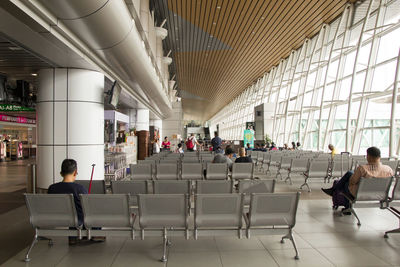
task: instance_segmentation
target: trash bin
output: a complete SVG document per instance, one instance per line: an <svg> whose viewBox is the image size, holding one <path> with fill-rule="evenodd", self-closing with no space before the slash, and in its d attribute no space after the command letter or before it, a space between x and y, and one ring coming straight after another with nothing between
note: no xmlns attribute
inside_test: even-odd
<svg viewBox="0 0 400 267"><path fill-rule="evenodd" d="M36 168L36 164L28 164L27 167L27 175L26 188L26 192L29 193L36 193L36 186L37 182L36 177L37 177Z"/></svg>

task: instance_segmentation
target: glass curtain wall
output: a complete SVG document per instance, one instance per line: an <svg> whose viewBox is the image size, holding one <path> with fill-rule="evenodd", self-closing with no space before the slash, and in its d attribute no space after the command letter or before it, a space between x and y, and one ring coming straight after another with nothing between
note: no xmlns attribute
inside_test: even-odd
<svg viewBox="0 0 400 267"><path fill-rule="evenodd" d="M279 146L293 141L302 143L303 149L314 150L327 150L328 144L332 143L340 151L348 151L354 154L364 154L367 147L374 145L381 149L384 156L398 156L400 151L400 94L399 90L400 26L400 0L369 0L356 4L348 4L341 15L329 25L323 25L317 35L310 39L306 39L300 48L291 52L288 58L282 59L278 65L274 67L254 84L244 91L210 120L212 125L219 124L220 136L228 140L242 140L246 121L254 121L254 107L262 103L275 103L275 110L273 124L272 140Z"/></svg>

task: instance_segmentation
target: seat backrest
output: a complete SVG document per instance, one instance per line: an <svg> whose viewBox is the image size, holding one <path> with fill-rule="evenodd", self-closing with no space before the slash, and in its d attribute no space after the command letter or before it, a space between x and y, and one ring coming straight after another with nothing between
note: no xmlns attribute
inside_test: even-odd
<svg viewBox="0 0 400 267"><path fill-rule="evenodd" d="M125 228L133 228L133 219L130 212L129 205L129 195L125 194L84 194L86 195L81 195L81 199L84 216L84 223L86 228L89 229L93 227Z"/></svg>
<svg viewBox="0 0 400 267"><path fill-rule="evenodd" d="M195 194L195 214L194 219L195 229L203 227L208 228L228 227L237 228L242 228L243 198L243 194Z"/></svg>
<svg viewBox="0 0 400 267"><path fill-rule="evenodd" d="M106 189L105 182L104 180L92 180L91 192L89 193L94 194L104 194L106 193ZM75 180L75 183L77 183L83 186L84 186L88 191L89 189L90 180Z"/></svg>
<svg viewBox="0 0 400 267"><path fill-rule="evenodd" d="M137 205L137 195L140 194L147 194L148 190L147 181L142 180L140 181L111 181L111 185L112 193L115 194L129 194L131 197L131 204L136 205Z"/></svg>
<svg viewBox="0 0 400 267"><path fill-rule="evenodd" d="M310 162L308 173L308 176L314 176L318 177L323 178L327 175L329 168L329 161L326 159L322 160L314 160Z"/></svg>
<svg viewBox="0 0 400 267"><path fill-rule="evenodd" d="M273 179L270 179L266 180L243 180L239 181L239 185L238 187L239 193L251 194L252 193L273 193L275 188L275 180Z"/></svg>
<svg viewBox="0 0 400 267"><path fill-rule="evenodd" d="M184 155L184 157L198 157L197 152L193 152L187 151L186 152Z"/></svg>
<svg viewBox="0 0 400 267"><path fill-rule="evenodd" d="M224 180L228 179L228 164L224 163L209 163L207 164L206 175L206 179L209 180Z"/></svg>
<svg viewBox="0 0 400 267"><path fill-rule="evenodd" d="M399 165L399 161L397 160L381 160L381 162L383 165L387 165L388 166L392 169L394 174L396 175L398 171Z"/></svg>
<svg viewBox="0 0 400 267"><path fill-rule="evenodd" d="M182 162L187 163L198 163L200 162L198 158L196 157L192 157L188 156L190 157L184 157L182 160Z"/></svg>
<svg viewBox="0 0 400 267"><path fill-rule="evenodd" d="M232 179L252 179L253 177L253 168L254 164L252 163L233 163L232 170Z"/></svg>
<svg viewBox="0 0 400 267"><path fill-rule="evenodd" d="M391 198L393 199L391 200L400 200L400 178L397 178L396 181L395 185L394 185Z"/></svg>
<svg viewBox="0 0 400 267"><path fill-rule="evenodd" d="M34 228L45 228L68 227L78 227L78 221L73 196L72 194L24 194L25 198L26 205L29 213L30 218L30 222Z"/></svg>
<svg viewBox="0 0 400 267"><path fill-rule="evenodd" d="M290 167L291 171L306 171L308 167L309 163L309 158L305 158L303 157L301 158L293 158L291 161L291 165Z"/></svg>
<svg viewBox="0 0 400 267"><path fill-rule="evenodd" d="M356 201L385 201L388 197L389 191L393 178L394 177L380 178L366 178L362 177L358 186L356 197Z"/></svg>
<svg viewBox="0 0 400 267"><path fill-rule="evenodd" d="M282 153L271 153L270 163L271 162L278 162L280 161L282 157Z"/></svg>
<svg viewBox="0 0 400 267"><path fill-rule="evenodd" d="M189 180L184 181L180 180L161 180L159 181L153 181L153 190L154 194L190 194L191 184Z"/></svg>
<svg viewBox="0 0 400 267"><path fill-rule="evenodd" d="M252 194L251 197L249 215L248 214L249 223L248 227L271 226L287 226L291 228L295 226L296 220L296 216L298 204L300 194L298 191L293 193L266 193L258 194L260 193Z"/></svg>
<svg viewBox="0 0 400 267"><path fill-rule="evenodd" d="M267 152L258 151L260 152L257 154L257 159L258 161L262 161L265 153Z"/></svg>
<svg viewBox="0 0 400 267"><path fill-rule="evenodd" d="M203 171L202 164L200 163L182 163L182 168L181 179L188 180L201 180L203 176Z"/></svg>
<svg viewBox="0 0 400 267"><path fill-rule="evenodd" d="M196 182L196 193L199 194L213 194L228 193L232 193L233 191L233 185L232 181L222 180L199 180L197 181Z"/></svg>
<svg viewBox="0 0 400 267"><path fill-rule="evenodd" d="M161 179L166 180L174 180L178 179L178 164L176 163L159 163L161 164L157 164L156 168L157 170L156 175L156 179L161 180Z"/></svg>
<svg viewBox="0 0 400 267"><path fill-rule="evenodd" d="M289 167L291 163L291 160L295 158L294 156L282 156L281 159L281 166L285 166Z"/></svg>
<svg viewBox="0 0 400 267"><path fill-rule="evenodd" d="M139 224L141 229L150 228L154 228L159 229L173 227L188 228L188 203L187 198L189 197L182 194L138 194L139 218Z"/></svg>
<svg viewBox="0 0 400 267"><path fill-rule="evenodd" d="M150 164L130 164L130 171L132 179L137 180L151 180L152 178L152 165Z"/></svg>

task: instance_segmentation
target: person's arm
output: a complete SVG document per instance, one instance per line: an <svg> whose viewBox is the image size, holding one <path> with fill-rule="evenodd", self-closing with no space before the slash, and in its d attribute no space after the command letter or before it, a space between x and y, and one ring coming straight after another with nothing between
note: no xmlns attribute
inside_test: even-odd
<svg viewBox="0 0 400 267"><path fill-rule="evenodd" d="M353 175L350 178L349 183L349 187L355 185L357 185L359 182L362 176L361 166L359 166L355 171Z"/></svg>

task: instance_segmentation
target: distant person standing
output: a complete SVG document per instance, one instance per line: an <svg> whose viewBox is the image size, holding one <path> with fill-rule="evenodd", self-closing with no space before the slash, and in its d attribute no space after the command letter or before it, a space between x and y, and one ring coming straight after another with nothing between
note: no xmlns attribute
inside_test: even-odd
<svg viewBox="0 0 400 267"><path fill-rule="evenodd" d="M300 146L301 148L301 143L299 142L298 141L296 145L297 149L296 147L297 150L301 150Z"/></svg>
<svg viewBox="0 0 400 267"><path fill-rule="evenodd" d="M219 148L217 147L220 147L222 143L222 139L218 136L218 132L216 131L215 130L214 135L215 136L211 141L212 147L213 149L211 150L215 151Z"/></svg>
<svg viewBox="0 0 400 267"><path fill-rule="evenodd" d="M193 133L192 132L191 136L189 136L186 142L186 146L188 151L194 151L198 148L195 146L199 145L199 144Z"/></svg>
<svg viewBox="0 0 400 267"><path fill-rule="evenodd" d="M170 148L170 144L171 145L170 141L169 141L167 136L165 136L163 143L162 141L162 146L163 150L168 150L169 152Z"/></svg>
<svg viewBox="0 0 400 267"><path fill-rule="evenodd" d="M157 137L154 137L154 140L152 141L153 147L153 154L157 154L160 153L160 146L159 141Z"/></svg>

